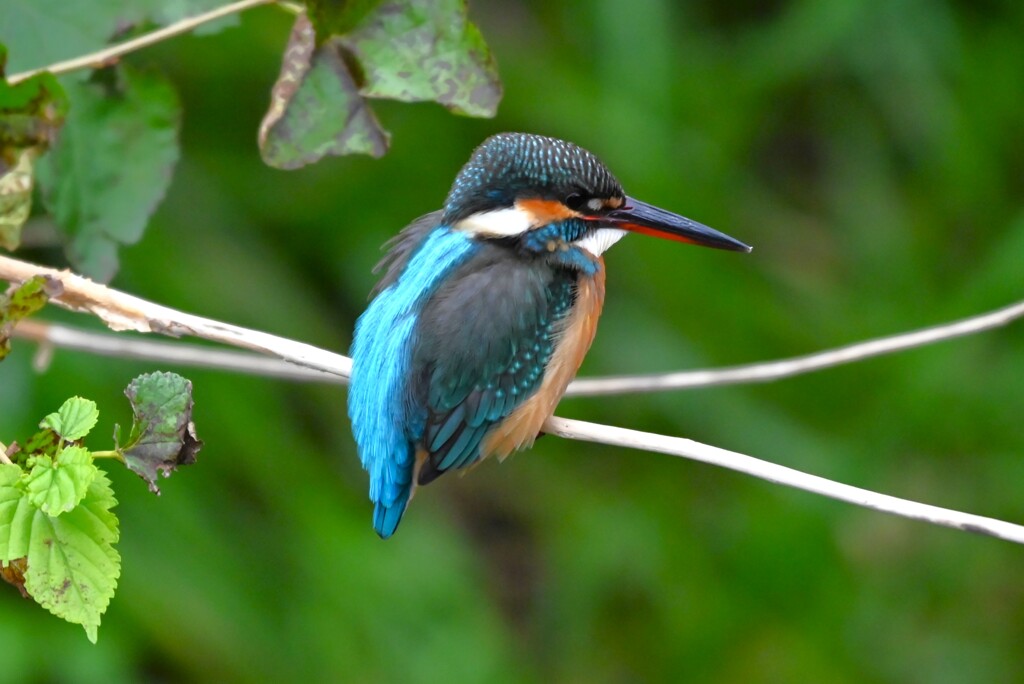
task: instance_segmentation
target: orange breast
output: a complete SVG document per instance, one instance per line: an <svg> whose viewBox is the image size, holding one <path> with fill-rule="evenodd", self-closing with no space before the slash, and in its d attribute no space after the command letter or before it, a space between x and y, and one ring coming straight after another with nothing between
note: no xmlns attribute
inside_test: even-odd
<svg viewBox="0 0 1024 684"><path fill-rule="evenodd" d="M581 276L577 284L577 295L573 310L564 320L561 330L557 331L557 343L547 366L541 387L502 422L496 426L485 436L481 449L482 458L493 455L503 458L514 451L531 446L545 421L552 415L566 388L576 374L593 341L605 296L605 272L603 259L599 258L600 267L593 277Z"/></svg>

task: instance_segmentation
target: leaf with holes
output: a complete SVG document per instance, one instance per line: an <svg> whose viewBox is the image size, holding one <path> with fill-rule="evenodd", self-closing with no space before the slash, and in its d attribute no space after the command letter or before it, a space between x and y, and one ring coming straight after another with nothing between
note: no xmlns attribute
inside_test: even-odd
<svg viewBox="0 0 1024 684"><path fill-rule="evenodd" d="M151 491L159 495L156 479L161 471L166 477L179 466L193 464L203 443L196 437L192 416L193 403L191 382L175 373L157 372L137 377L124 391L131 404L135 417L127 444L118 447L128 468L148 482Z"/></svg>

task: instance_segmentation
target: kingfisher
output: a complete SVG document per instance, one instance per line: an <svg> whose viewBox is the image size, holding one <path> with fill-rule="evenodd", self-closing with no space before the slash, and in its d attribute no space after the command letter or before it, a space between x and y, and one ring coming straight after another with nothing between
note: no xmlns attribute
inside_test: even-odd
<svg viewBox="0 0 1024 684"><path fill-rule="evenodd" d="M627 196L618 180L595 155L572 143L535 134L501 133L484 140L458 174L441 209L415 220L385 246L389 250L374 272L383 271L367 309L357 320L350 352L352 358L348 410L362 465L369 473L374 529L385 540L395 532L417 485L426 485L446 472L466 468L492 455L501 459L532 444L576 373L593 340L605 295L604 252L630 231L721 249L750 252L750 246L704 225Z"/></svg>

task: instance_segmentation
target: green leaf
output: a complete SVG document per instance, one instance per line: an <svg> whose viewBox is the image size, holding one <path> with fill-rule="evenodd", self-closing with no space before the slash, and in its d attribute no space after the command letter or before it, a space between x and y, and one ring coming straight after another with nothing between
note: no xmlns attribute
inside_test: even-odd
<svg viewBox="0 0 1024 684"><path fill-rule="evenodd" d="M38 68L95 51L103 47L118 28L135 22L142 17L133 7L135 0L105 0L101 2L89 2L61 0L3 0L0 16L0 33L9 51L8 74Z"/></svg>
<svg viewBox="0 0 1024 684"><path fill-rule="evenodd" d="M11 86L0 78L0 247L13 251L19 246L21 229L30 212L33 186L33 167L35 158L51 144L64 120L67 110L67 96L51 74L41 74Z"/></svg>
<svg viewBox="0 0 1024 684"><path fill-rule="evenodd" d="M51 74L43 73L12 85L0 78L0 149L7 150L35 147L42 149L52 143L68 112L68 99L64 90Z"/></svg>
<svg viewBox="0 0 1024 684"><path fill-rule="evenodd" d="M78 446L71 446L63 450L55 461L45 456L34 459L34 464L25 482L26 491L30 502L48 515L56 517L75 508L85 496L88 488L100 470L93 464L92 456L86 448Z"/></svg>
<svg viewBox="0 0 1024 684"><path fill-rule="evenodd" d="M95 425L98 419L99 413L96 403L90 400L79 397L72 397L65 401L58 411L47 416L40 422L40 427L51 429L68 442L74 442L84 438Z"/></svg>
<svg viewBox="0 0 1024 684"><path fill-rule="evenodd" d="M108 70L88 82L71 84L68 89L72 107L59 140L51 152L39 161L38 178L44 203L68 239L68 256L76 268L98 280L108 281L116 271L118 246L139 240L153 211L166 192L179 153L177 140L180 112L178 98L169 82L161 76L124 67L113 72Z"/></svg>
<svg viewBox="0 0 1024 684"><path fill-rule="evenodd" d="M179 466L193 464L203 443L196 437L192 416L193 403L191 382L175 373L157 372L136 377L125 390L135 416L128 444L116 448L122 452L126 465L134 472L147 481L152 492L160 494L156 482L158 471L168 476Z"/></svg>
<svg viewBox="0 0 1024 684"><path fill-rule="evenodd" d="M78 0L3 0L0 4L0 33L10 52L9 74L45 67L57 62L94 52L103 48L115 34L122 34L129 28L151 22L160 25L167 25L226 4L223 0L96 0L89 2ZM208 34L238 23L238 16L229 16L198 28L196 34ZM89 76L89 69L84 69L71 76L76 79Z"/></svg>
<svg viewBox="0 0 1024 684"><path fill-rule="evenodd" d="M10 350L9 338L17 322L31 315L43 307L50 298L58 296L63 293L63 287L59 280L46 276L35 276L19 286L9 295L0 295L0 360L6 357Z"/></svg>
<svg viewBox="0 0 1024 684"><path fill-rule="evenodd" d="M280 169L294 169L314 162L328 154L339 155L361 152L378 158L387 151L389 138L362 97L337 44L330 41L317 47L312 25L305 15L300 15L295 22L284 57L280 74L272 90L270 107L260 126L259 144L262 157L267 164Z"/></svg>
<svg viewBox="0 0 1024 684"><path fill-rule="evenodd" d="M392 0L379 5L354 31L339 39L359 60L364 79L361 92L365 97L394 99L402 101L436 101L454 112L471 116L488 117L495 115L502 91L495 61L477 28L467 19L466 0Z"/></svg>
<svg viewBox="0 0 1024 684"><path fill-rule="evenodd" d="M18 465L0 464L0 563L5 563L26 556L28 551L28 534L30 527L30 506L23 487L20 486L24 473Z"/></svg>
<svg viewBox="0 0 1024 684"><path fill-rule="evenodd" d="M109 510L117 504L105 473L98 471L81 503L72 510L55 518L33 507L27 557L27 569L24 574L25 588L38 603L55 615L84 627L90 640L95 643L100 619L114 593L120 573L120 557L113 545L119 537L117 517Z"/></svg>

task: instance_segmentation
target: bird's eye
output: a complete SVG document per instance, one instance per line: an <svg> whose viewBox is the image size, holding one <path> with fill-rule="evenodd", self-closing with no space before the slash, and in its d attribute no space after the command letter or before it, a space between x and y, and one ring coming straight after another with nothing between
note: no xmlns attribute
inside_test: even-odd
<svg viewBox="0 0 1024 684"><path fill-rule="evenodd" d="M564 202L566 206L574 211L578 211L584 207L586 203L586 198L582 195L578 193L571 193L566 198Z"/></svg>

